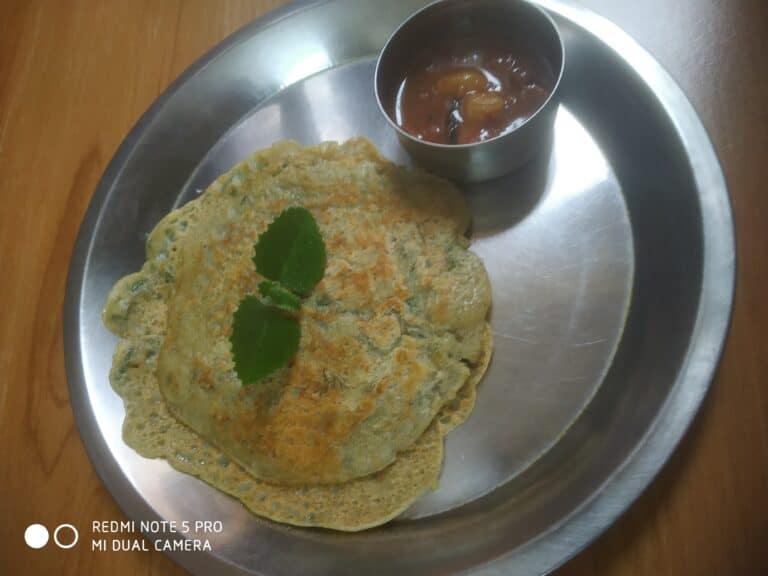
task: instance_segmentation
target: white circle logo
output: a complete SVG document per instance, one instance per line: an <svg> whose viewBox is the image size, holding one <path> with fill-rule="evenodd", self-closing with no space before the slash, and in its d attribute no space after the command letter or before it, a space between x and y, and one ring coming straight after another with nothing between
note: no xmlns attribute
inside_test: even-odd
<svg viewBox="0 0 768 576"><path fill-rule="evenodd" d="M26 529L24 533L24 540L29 547L35 549L39 549L45 546L49 539L49 533L46 527L40 524L31 524Z"/></svg>
<svg viewBox="0 0 768 576"><path fill-rule="evenodd" d="M56 545L63 549L68 549L73 547L77 543L79 536L77 529L73 525L64 523L60 525L55 529L53 537L54 541ZM72 541L67 544L60 542L59 537L59 533L63 528L67 528L72 531L73 535Z"/></svg>

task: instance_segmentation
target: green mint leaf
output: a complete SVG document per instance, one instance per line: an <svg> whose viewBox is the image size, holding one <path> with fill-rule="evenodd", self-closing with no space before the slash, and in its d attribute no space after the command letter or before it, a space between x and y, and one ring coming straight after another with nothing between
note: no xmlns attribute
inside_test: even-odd
<svg viewBox="0 0 768 576"><path fill-rule="evenodd" d="M282 212L259 237L255 247L254 263L258 272L264 277L278 282L291 291L302 296L308 294L323 277L326 261L325 246L318 225L311 213L303 207L291 207Z"/></svg>
<svg viewBox="0 0 768 576"><path fill-rule="evenodd" d="M273 373L289 361L298 349L300 337L300 326L298 320L273 307L265 305L254 296L248 295L241 300L233 318L232 332L230 339L236 374L244 385L257 383Z"/></svg>
<svg viewBox="0 0 768 576"><path fill-rule="evenodd" d="M296 295L282 287L279 283L269 280L265 280L260 283L258 287L260 292L266 299L267 303L289 312L299 312L301 308L301 301Z"/></svg>

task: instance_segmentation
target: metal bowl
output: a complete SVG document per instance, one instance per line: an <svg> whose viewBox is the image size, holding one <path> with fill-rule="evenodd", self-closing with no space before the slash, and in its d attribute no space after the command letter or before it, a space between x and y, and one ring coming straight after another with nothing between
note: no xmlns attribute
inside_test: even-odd
<svg viewBox="0 0 768 576"><path fill-rule="evenodd" d="M375 71L375 91L379 108L398 135L403 146L416 161L432 172L455 180L474 182L496 178L517 169L550 144L559 99L558 90L564 67L564 46L555 22L542 9L523 0L440 0L414 13L391 35L380 54ZM514 40L515 44L524 46L529 53L543 57L555 80L550 95L538 110L520 126L494 138L468 144L440 144L420 139L403 130L394 120L394 109L397 93L415 53L427 48L435 48L457 39L477 36Z"/></svg>

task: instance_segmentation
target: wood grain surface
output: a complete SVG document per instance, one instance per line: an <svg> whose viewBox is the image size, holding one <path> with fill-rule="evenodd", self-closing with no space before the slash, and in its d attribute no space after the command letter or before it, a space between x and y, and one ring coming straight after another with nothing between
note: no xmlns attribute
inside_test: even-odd
<svg viewBox="0 0 768 576"><path fill-rule="evenodd" d="M0 574L81 574L140 575L185 573L157 552L97 553L84 546L31 550L23 544L23 528L36 521L51 527L69 521L89 537L91 520L125 519L89 463L74 423L67 392L62 345L62 305L69 258L80 222L101 172L130 128L164 88L198 57L237 28L283 2L264 0L0 0L0 373ZM729 184L738 235L738 277L735 309L729 339L712 390L685 441L650 489L605 535L558 571L558 576L768 575L768 166L768 1L658 0L643 1L589 0L586 4L619 24L660 60L687 93L712 137Z"/></svg>

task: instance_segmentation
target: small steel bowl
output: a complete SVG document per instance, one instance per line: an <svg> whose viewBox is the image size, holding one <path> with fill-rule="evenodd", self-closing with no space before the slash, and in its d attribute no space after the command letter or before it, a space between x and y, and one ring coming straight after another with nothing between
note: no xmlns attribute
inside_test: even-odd
<svg viewBox="0 0 768 576"><path fill-rule="evenodd" d="M414 13L390 37L379 56L375 73L375 88L378 105L388 122L397 132L403 146L418 163L434 173L459 181L474 182L496 178L519 168L550 143L559 97L559 88L564 66L564 48L557 26L545 11L525 0L439 0ZM529 52L543 58L550 68L554 83L549 97L533 115L517 128L488 140L466 144L440 144L420 139L403 130L395 121L395 104L398 90L415 54L427 48L443 45L456 39L488 35L501 40L509 39L516 46L522 45Z"/></svg>

